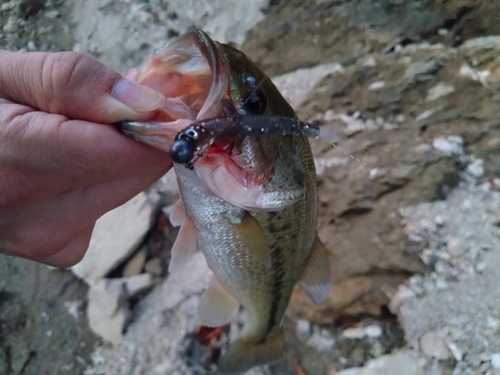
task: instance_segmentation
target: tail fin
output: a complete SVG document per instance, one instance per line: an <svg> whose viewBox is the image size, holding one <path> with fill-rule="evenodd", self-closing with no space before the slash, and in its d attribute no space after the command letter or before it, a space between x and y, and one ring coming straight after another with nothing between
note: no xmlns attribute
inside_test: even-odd
<svg viewBox="0 0 500 375"><path fill-rule="evenodd" d="M217 373L226 375L233 374L239 374L244 372L254 366L268 363L279 359L283 356L284 346L283 329L268 336L263 342L257 343L253 341L246 340L243 338L231 345L229 349L223 357L219 360Z"/></svg>

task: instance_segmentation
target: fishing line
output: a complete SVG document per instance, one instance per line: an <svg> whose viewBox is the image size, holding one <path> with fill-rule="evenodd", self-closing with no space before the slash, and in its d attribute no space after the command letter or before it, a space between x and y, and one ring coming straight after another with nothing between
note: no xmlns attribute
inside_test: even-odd
<svg viewBox="0 0 500 375"><path fill-rule="evenodd" d="M337 138L344 142L344 139L338 135L338 133L324 129L320 129L320 134L316 137L308 137L310 138L323 140L337 149L343 153L348 157L360 163L364 166L369 166L362 160L365 158L359 158L349 153L341 147L339 141L331 141L331 138ZM267 76L266 76L253 88L252 93L253 94L260 88L266 79L271 79ZM363 150L363 155L367 155L366 150ZM234 121L234 116L233 119Z"/></svg>

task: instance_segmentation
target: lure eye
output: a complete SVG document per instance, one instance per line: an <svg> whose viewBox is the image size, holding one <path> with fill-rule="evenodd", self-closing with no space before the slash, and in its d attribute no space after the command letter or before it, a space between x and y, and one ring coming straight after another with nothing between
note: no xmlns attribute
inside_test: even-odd
<svg viewBox="0 0 500 375"><path fill-rule="evenodd" d="M174 141L171 146L170 151L170 156L175 163L184 164L188 163L193 158L195 151L196 146L194 140L192 139L181 138Z"/></svg>
<svg viewBox="0 0 500 375"><path fill-rule="evenodd" d="M263 114L266 111L268 104L267 98L263 92L259 89L250 89L247 93L244 99L244 107L249 113L257 115Z"/></svg>

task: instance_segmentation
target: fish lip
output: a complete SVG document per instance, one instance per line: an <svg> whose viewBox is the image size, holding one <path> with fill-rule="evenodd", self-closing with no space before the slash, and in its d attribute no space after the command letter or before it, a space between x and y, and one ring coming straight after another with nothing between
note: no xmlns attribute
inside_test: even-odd
<svg viewBox="0 0 500 375"><path fill-rule="evenodd" d="M197 120L209 118L218 116L222 109L222 100L226 96L229 83L229 63L218 43L214 41L204 32L201 30L197 29L193 30L199 43L200 51L207 61L212 71L212 81L210 91L204 104L198 113Z"/></svg>
<svg viewBox="0 0 500 375"><path fill-rule="evenodd" d="M220 115L223 110L222 101L227 95L229 84L229 63L218 43L212 40L206 33L201 30L195 29L183 35L156 51L153 56L165 54L175 57L176 53L181 53L187 49L190 45L194 45L206 61L212 73L211 85L206 99L194 120L198 120L216 117ZM175 135L171 135L172 129L177 131L183 130L170 126L175 122L137 121L123 121L115 124L118 129L123 133L139 141L152 145L165 151L168 151ZM138 73L138 83L141 83L141 72ZM148 65L147 62L142 70L143 73ZM176 121L182 121L188 119L181 118Z"/></svg>

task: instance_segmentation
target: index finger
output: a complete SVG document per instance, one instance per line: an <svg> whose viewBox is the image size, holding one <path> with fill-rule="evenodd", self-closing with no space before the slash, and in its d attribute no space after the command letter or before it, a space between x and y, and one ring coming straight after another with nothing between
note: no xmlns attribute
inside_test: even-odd
<svg viewBox="0 0 500 375"><path fill-rule="evenodd" d="M117 72L101 63L89 55L73 52L47 53L36 52L26 53L19 53L0 50L0 98L4 98L45 112L64 115L72 119L78 119L101 123L112 123L122 120L144 120L150 118L153 112L163 104L164 99L163 95L151 89L124 78Z"/></svg>

